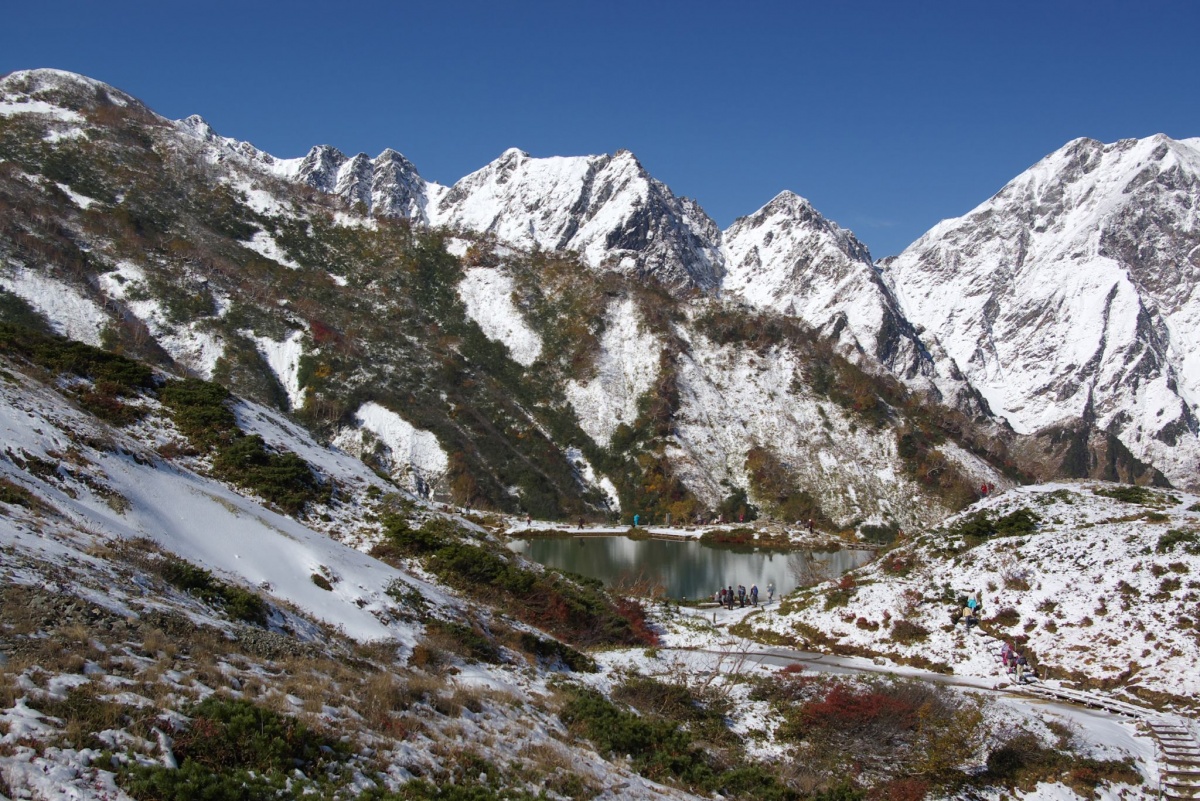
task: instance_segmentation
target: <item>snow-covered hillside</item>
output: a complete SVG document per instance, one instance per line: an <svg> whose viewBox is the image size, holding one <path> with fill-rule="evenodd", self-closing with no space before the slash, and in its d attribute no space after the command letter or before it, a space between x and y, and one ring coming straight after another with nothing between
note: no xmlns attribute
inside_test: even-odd
<svg viewBox="0 0 1200 801"><path fill-rule="evenodd" d="M1160 468L1175 483L1195 487L1200 479L1200 354L1200 261L1200 139L1175 141L1161 135L1107 145L1086 138L1069 143L1009 183L998 194L963 217L942 222L887 265L886 276L908 319L947 355L996 412L1020 432L1031 432L1062 421L1093 420L1099 428L1112 427L1135 456Z"/></svg>
<svg viewBox="0 0 1200 801"><path fill-rule="evenodd" d="M753 619L754 627L837 649L881 654L903 662L946 666L953 674L1005 679L995 653L1004 639L1027 651L1041 674L1091 687L1115 687L1153 699L1167 695L1182 699L1200 696L1200 679L1194 669L1200 654L1195 605L1200 596L1200 497L1184 493L1130 489L1108 484L1083 482L1020 487L983 501L947 521L941 529L913 537L849 579L797 593L778 608ZM991 636L950 623L968 596L974 595L983 605L982 625ZM1000 533L979 538L989 524Z"/></svg>

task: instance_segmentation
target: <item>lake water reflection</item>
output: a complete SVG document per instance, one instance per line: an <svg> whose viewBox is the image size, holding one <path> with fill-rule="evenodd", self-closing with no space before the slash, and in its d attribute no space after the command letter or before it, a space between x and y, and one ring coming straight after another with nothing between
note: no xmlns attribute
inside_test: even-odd
<svg viewBox="0 0 1200 801"><path fill-rule="evenodd" d="M720 587L759 584L761 597L765 599L768 584L774 582L777 596L837 575L871 561L872 551L842 550L830 552L754 550L750 552L702 544L697 541L660 540L636 540L621 536L569 538L536 538L512 541L511 548L544 565L598 579L607 584L644 581L663 585L668 597L693 599L712 596Z"/></svg>

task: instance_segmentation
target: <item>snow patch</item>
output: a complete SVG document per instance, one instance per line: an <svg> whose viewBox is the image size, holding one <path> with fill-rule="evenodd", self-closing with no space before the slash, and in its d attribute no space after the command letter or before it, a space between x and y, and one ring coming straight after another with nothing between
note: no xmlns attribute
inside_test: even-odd
<svg viewBox="0 0 1200 801"><path fill-rule="evenodd" d="M100 333L109 322L109 318L98 303L82 294L74 287L58 280L44 271L19 267L9 270L0 270L0 287L24 300L51 323L56 332L72 339L96 346L101 344Z"/></svg>
<svg viewBox="0 0 1200 801"><path fill-rule="evenodd" d="M254 340L260 352L285 389L292 409L299 409L304 405L307 390L300 387L299 378L300 360L304 353L304 331L294 331L288 338L281 342L265 337L257 336L247 330L244 334Z"/></svg>
<svg viewBox="0 0 1200 801"><path fill-rule="evenodd" d="M627 298L610 307L596 365L596 376L587 382L568 381L564 393L579 417L581 428L598 444L607 446L619 424L631 424L636 420L638 399L652 387L659 373L659 355L661 346L654 334L643 331L635 302Z"/></svg>
<svg viewBox="0 0 1200 801"><path fill-rule="evenodd" d="M447 471L449 464L448 457L433 433L416 428L394 412L374 402L368 402L359 408L354 415L359 427L340 431L333 441L334 446L360 456L379 451L377 446L382 446L391 462L393 474L419 495L428 496Z"/></svg>
<svg viewBox="0 0 1200 801"><path fill-rule="evenodd" d="M265 231L258 231L248 240L243 242L244 246L281 265L294 270L302 269L300 265L288 258L283 250L269 233Z"/></svg>
<svg viewBox="0 0 1200 801"><path fill-rule="evenodd" d="M509 350L513 360L526 367L532 365L541 354L542 344L540 337L525 321L513 300L513 278L502 271L489 268L469 268L456 289L466 308L468 316L478 324L488 338L503 343Z"/></svg>

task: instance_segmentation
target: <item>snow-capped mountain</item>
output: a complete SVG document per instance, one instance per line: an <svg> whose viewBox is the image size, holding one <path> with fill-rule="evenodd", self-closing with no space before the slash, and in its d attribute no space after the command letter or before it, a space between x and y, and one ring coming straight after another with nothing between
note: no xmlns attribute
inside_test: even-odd
<svg viewBox="0 0 1200 801"><path fill-rule="evenodd" d="M72 230L89 251L100 273L89 281L19 244L9 248L0 286L26 300L60 329L96 344L136 319L147 330L125 334L133 347L149 336L165 357L206 378L227 373L240 390L295 410L342 408L334 387L368 386L338 425L373 418L374 402L414 432L439 442L438 471L467 469L449 456L475 453L473 439L514 433L481 421L469 432L456 409L479 403L478 384L456 401L429 381L394 373L387 358L416 370L465 358L453 340L429 333L474 323L555 399L542 402L573 407L579 430L545 452L563 461L531 481L563 486L566 455L581 436L606 449L620 423L635 428L648 396L678 393L678 404L658 416L670 467L706 505L748 479L744 461L755 446L770 446L793 474L830 490L823 502L845 521L887 512L843 479L844 467L792 453L829 426L855 430L854 415L909 401L875 401L870 378L811 368L811 354L777 317L796 319L869 374L898 376L911 388L966 414L949 426L968 448L1044 479L1065 475L1130 479L1154 474L1132 464L1121 445L1187 486L1195 475L1194 354L1186 343L1197 327L1191 273L1196 223L1188 211L1195 184L1191 142L1088 148L1176 159L1140 184L1134 156L1058 169L1054 156L968 217L986 223L944 223L899 259L874 264L862 243L789 191L722 232L693 201L675 196L627 151L602 156L535 158L515 149L449 187L424 180L412 163L391 149L374 158L320 145L301 158L281 159L214 131L200 116L170 122L114 89L70 73L31 70L0 80L0 119L12 120L14 143L26 134L56 154L48 167L40 149L13 149L5 198L17 209L38 205L40 216L19 224L37 237L56 241ZM1079 332L1037 317L1009 298L1038 297L1071 298L1074 327L1107 301L1104 374L1073 351L1052 387L1042 374L1055 362L1036 349ZM737 421L705 405L741 379L716 365L745 365L738 351L749 346L778 366L794 365L786 386L765 386ZM407 247L398 229L370 225L373 215L446 230L451 253L427 274L374 260ZM1081 291L1078 271L1034 266L1064 263L1094 235L1100 266L1143 260L1113 297ZM989 299L975 295L996 284L990 315L1005 309L1006 339L987 360L969 338ZM552 251L619 279L554 281L527 255ZM844 383L833 396L850 417L819 410L805 383L831 377ZM136 163L144 185L128 194L124 175L107 174L97 143L111 134L102 157ZM772 434L771 414L809 422L800 443ZM506 390L486 402L515 420L537 417ZM894 460L891 429L852 461ZM376 432L361 437L365 455L409 452L404 436L382 450ZM652 342L626 371L613 368L624 349L613 343ZM166 262L148 257L144 238L174 235ZM421 413L403 417L401 403L418 379ZM421 305L438 299L442 282L466 307ZM483 492L494 499L516 484L511 476ZM1122 321L1133 320L1132 351L1117 334ZM358 242L358 229L378 231L381 241ZM141 141L112 132L141 125ZM612 325L634 325L638 330L610 337ZM41 230L46 215L60 217L60 228ZM963 463L967 473L985 481L987 470ZM937 292L950 287L954 303L941 303ZM98 238L93 229L100 219L111 229ZM1137 309L1124 313L1135 288Z"/></svg>
<svg viewBox="0 0 1200 801"><path fill-rule="evenodd" d="M428 206L446 191L443 186L423 180L411 162L398 152L388 149L373 159L362 153L350 158L331 146L315 146L295 167L289 176L325 193L339 196L351 206L359 205L371 215L405 218L423 224L430 223Z"/></svg>
<svg viewBox="0 0 1200 801"><path fill-rule="evenodd" d="M905 314L932 345L942 349L995 411L1023 434L1081 420L1112 431L1139 458L1160 468L1174 482L1194 487L1200 475L1200 427L1196 417L1200 397L1200 201L1200 138L1178 141L1161 136L1106 144L1082 138L1051 154L964 217L942 222L887 265L885 275Z"/></svg>
<svg viewBox="0 0 1200 801"><path fill-rule="evenodd" d="M327 145L313 148L292 174L298 180L353 204L360 203L372 214L496 235L503 242L522 248L578 252L591 267L609 266L627 274L654 275L668 285L716 289L722 277L718 226L691 200L674 196L664 184L652 178L628 150L609 156L535 158L517 149L509 149L496 160L448 188L423 180L409 160L389 149L374 160L361 153L351 159Z"/></svg>
<svg viewBox="0 0 1200 801"><path fill-rule="evenodd" d="M899 310L891 291L882 281L867 249L851 232L826 219L805 199L785 190L754 214L737 219L722 235L726 269L723 291L743 298L754 307L773 310L800 319L853 350L861 350L900 375L911 378L930 372L929 360L912 329Z"/></svg>

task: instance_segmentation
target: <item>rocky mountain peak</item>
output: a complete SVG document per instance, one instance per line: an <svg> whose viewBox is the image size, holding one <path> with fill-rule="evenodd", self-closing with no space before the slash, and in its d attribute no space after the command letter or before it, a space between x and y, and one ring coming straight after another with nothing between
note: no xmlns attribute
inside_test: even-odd
<svg viewBox="0 0 1200 801"><path fill-rule="evenodd" d="M1200 401L1200 355L1190 343L1200 341L1200 263L1195 255L1200 252L1200 147L1197 140L1174 140L1161 135L1106 144L1090 139L1076 139L1038 162L964 217L942 222L890 264L886 274L910 321L924 328L996 411L1022 433L1085 421L1114 434L1137 458L1161 467L1171 480L1194 486L1200 471L1197 412Z"/></svg>
<svg viewBox="0 0 1200 801"><path fill-rule="evenodd" d="M298 181L321 191L332 194L335 190L338 171L347 160L346 156L338 149L329 145L319 145L312 148L299 164L295 177Z"/></svg>

